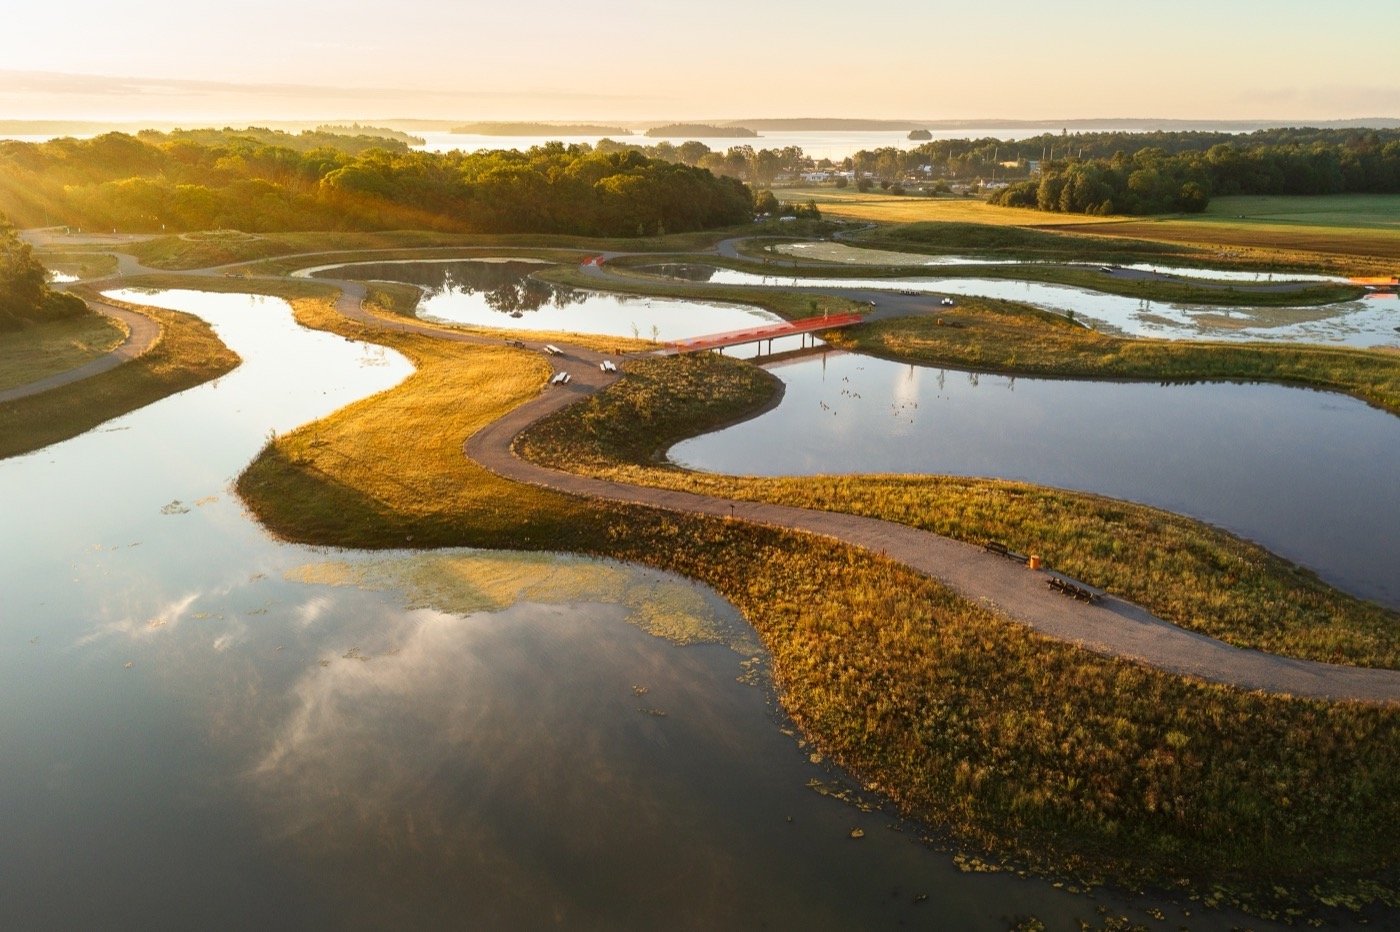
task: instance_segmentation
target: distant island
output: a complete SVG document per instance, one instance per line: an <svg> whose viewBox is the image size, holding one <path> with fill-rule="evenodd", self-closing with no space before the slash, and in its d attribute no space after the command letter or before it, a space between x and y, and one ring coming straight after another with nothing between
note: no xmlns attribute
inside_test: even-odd
<svg viewBox="0 0 1400 932"><path fill-rule="evenodd" d="M932 133L926 129L914 129L909 132L907 138L913 141L928 141L932 139Z"/></svg>
<svg viewBox="0 0 1400 932"><path fill-rule="evenodd" d="M500 136L533 136L550 137L573 136L625 136L631 134L630 130L622 127L592 124L568 124L529 122L476 122L453 127L450 131L454 134L466 134Z"/></svg>
<svg viewBox="0 0 1400 932"><path fill-rule="evenodd" d="M645 135L652 138L669 138L682 137L690 139L717 138L756 138L760 135L755 130L740 126L720 126L705 124L678 123L654 127L646 130Z"/></svg>
<svg viewBox="0 0 1400 932"><path fill-rule="evenodd" d="M733 124L764 132L800 132L891 131L903 132L920 128L923 123L911 120L889 120L842 118L768 118L735 120Z"/></svg>
<svg viewBox="0 0 1400 932"><path fill-rule="evenodd" d="M337 135L374 137L398 141L410 146L421 146L427 142L424 138L393 129L382 127L362 125L357 122L349 125L341 124L323 124L316 127L314 132L319 133Z"/></svg>

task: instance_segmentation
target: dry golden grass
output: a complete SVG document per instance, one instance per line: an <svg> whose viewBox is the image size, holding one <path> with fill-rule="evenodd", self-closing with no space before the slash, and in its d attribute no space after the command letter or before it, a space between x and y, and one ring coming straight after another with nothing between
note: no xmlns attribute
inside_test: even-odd
<svg viewBox="0 0 1400 932"><path fill-rule="evenodd" d="M0 331L0 389L8 389L71 370L100 356L120 345L126 337L125 327L113 319L91 312L80 317L36 324L15 331Z"/></svg>
<svg viewBox="0 0 1400 932"><path fill-rule="evenodd" d="M0 404L0 458L27 452L84 433L98 424L228 372L240 362L239 357L226 347L203 321L181 313L151 308L141 310L161 323L162 335L147 353L112 370L75 383L12 402Z"/></svg>
<svg viewBox="0 0 1400 932"><path fill-rule="evenodd" d="M1393 826L1400 806L1400 715L1390 710L1249 695L1112 661L1031 634L894 563L834 542L731 522L584 501L496 479L465 460L460 444L476 427L535 393L547 369L542 361L507 348L440 344L427 337L373 332L337 319L324 300L300 299L293 303L302 322L391 345L414 360L419 372L400 385L272 442L239 480L239 489L259 517L286 537L322 544L381 547L458 545L570 550L605 555L681 572L714 587L738 606L768 646L785 708L820 751L868 783L877 783L906 813L949 829L955 838L1041 869L1190 886L1219 899L1223 885L1261 909L1320 899L1359 905L1392 895L1397 846Z"/></svg>
<svg viewBox="0 0 1400 932"><path fill-rule="evenodd" d="M1064 222L1064 216L1028 209L995 207L978 197L932 197L913 195L891 195L877 190L861 193L852 188L838 189L830 186L781 188L774 191L782 201L803 203L814 200L824 217L885 223L905 223L935 221L967 222L1001 226L1051 226Z"/></svg>

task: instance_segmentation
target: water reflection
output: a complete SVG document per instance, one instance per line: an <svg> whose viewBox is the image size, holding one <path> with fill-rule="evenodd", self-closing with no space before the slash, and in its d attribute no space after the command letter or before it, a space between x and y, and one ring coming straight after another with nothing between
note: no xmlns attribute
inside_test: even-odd
<svg viewBox="0 0 1400 932"><path fill-rule="evenodd" d="M491 309L514 317L546 307L566 308L583 300L585 293L530 277L547 263L533 260L503 260L483 259L470 261L372 262L310 270L312 277L347 278L365 281L393 281L415 285L423 290L425 300L430 302L445 295L460 294L477 296Z"/></svg>
<svg viewBox="0 0 1400 932"><path fill-rule="evenodd" d="M826 278L814 276L764 275L714 267L706 281L715 284L783 287L864 289L993 298L1018 301L1091 323L1098 330L1130 336L1185 340L1275 340L1293 342L1338 343L1359 347L1400 346L1400 300L1387 296L1313 307L1237 307L1177 304L1109 294L1063 285L1002 279L952 278ZM673 276L703 274L693 268L668 273Z"/></svg>
<svg viewBox="0 0 1400 932"><path fill-rule="evenodd" d="M853 246L842 243L824 241L775 245L772 250L779 254L802 259L835 262L853 265L912 266L976 265L1065 264L1055 260L1000 259L959 255L933 255ZM1340 283L1349 281L1346 277L1309 273L1253 271L1194 267L1163 264L1134 263L1115 267L1177 277L1214 281L1264 284L1282 282L1325 282Z"/></svg>
<svg viewBox="0 0 1400 932"><path fill-rule="evenodd" d="M299 274L333 278L346 277L404 282L427 288L417 311L424 318L472 326L564 332L667 341L732 330L782 319L756 307L673 299L630 296L565 288L529 278L542 263L507 258L353 264L304 270Z"/></svg>
<svg viewBox="0 0 1400 932"><path fill-rule="evenodd" d="M857 927L920 923L998 930L1025 914L1068 928L1104 903L1144 921L1152 901L1101 893L1094 901L1011 875L962 874L946 853L926 848L881 812L862 812L808 790L808 781L834 779L785 733L764 697L764 657L732 607L692 582L618 563L548 555L323 551L276 542L247 516L229 483L269 436L400 381L410 366L394 352L295 327L285 302L242 295L120 293L120 297L199 313L245 361L225 377L156 403L70 441L0 463L0 494L7 531L0 543L0 812L0 926L11 928L458 926ZM1206 925L1227 928L1236 917L1212 916Z"/></svg>
<svg viewBox="0 0 1400 932"><path fill-rule="evenodd" d="M669 454L674 461L695 468L738 474L921 473L991 476L1100 493L1150 504L1226 527L1314 570L1343 589L1400 609L1400 572L1393 556L1400 547L1400 487L1395 480L1395 464L1400 461L1400 419L1350 398L1326 392L1259 384L1166 385L1017 378L914 366L855 355L830 354L773 368L787 386L781 405L757 418L680 444Z"/></svg>

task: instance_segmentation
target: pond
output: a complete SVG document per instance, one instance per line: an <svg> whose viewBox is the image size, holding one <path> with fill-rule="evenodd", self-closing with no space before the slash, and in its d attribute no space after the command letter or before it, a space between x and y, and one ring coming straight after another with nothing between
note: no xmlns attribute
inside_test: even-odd
<svg viewBox="0 0 1400 932"><path fill-rule="evenodd" d="M564 287L530 277L549 263L516 259L456 260L357 263L304 270L301 274L324 278L349 278L365 281L392 281L416 285L424 291L417 311L421 318L465 325L519 330L554 331L669 341L781 321L777 315L755 307L664 298L628 296Z"/></svg>
<svg viewBox="0 0 1400 932"><path fill-rule="evenodd" d="M855 289L916 292L921 294L981 297L1017 301L1062 314L1070 314L1104 332L1140 337L1187 340L1273 340L1293 342L1336 343L1359 347L1400 346L1400 300L1391 295L1315 307L1234 307L1172 304L1110 294L1063 285L1005 279L951 278L828 278L812 276L766 275L701 265L680 268L674 265L654 267L667 277L726 285L751 285L788 288Z"/></svg>
<svg viewBox="0 0 1400 932"><path fill-rule="evenodd" d="M1395 477L1400 458L1400 419L1340 394L1262 384L1171 385L1015 378L907 365L854 354L829 353L772 367L787 388L780 405L756 418L673 446L670 459L691 468L734 474L919 473L998 477L1134 500L1216 524L1314 570L1345 591L1400 609L1400 486Z"/></svg>
<svg viewBox="0 0 1400 932"><path fill-rule="evenodd" d="M1175 922L1184 914L1167 904L1100 891L1090 898L1009 874L962 873L949 852L922 844L918 830L812 791L809 781L842 782L794 738L772 704L765 655L733 608L706 589L671 575L606 561L554 555L467 551L364 553L293 546L273 540L242 508L230 484L268 437L403 380L411 369L397 353L294 326L286 303L234 294L117 292L116 298L183 309L205 318L245 362L232 373L29 455L0 461L0 495L8 532L0 541L0 808L0 924L8 928L445 926L861 927L935 923L965 929L1003 929L1026 914L1069 929L1104 905L1144 922L1157 905ZM1241 917L1193 910L1192 921L1227 929Z"/></svg>
<svg viewBox="0 0 1400 932"><path fill-rule="evenodd" d="M852 265L915 266L923 265L932 266L978 264L989 265L1045 264L1030 260L1006 259L951 255L930 255L886 249L859 247L837 242L821 241L813 242L776 244L772 248L775 253L795 258L833 262ZM1350 280L1340 276L1305 273L1249 271L1139 263L1133 263L1114 267L1206 281L1264 284L1284 282L1320 282L1343 283Z"/></svg>

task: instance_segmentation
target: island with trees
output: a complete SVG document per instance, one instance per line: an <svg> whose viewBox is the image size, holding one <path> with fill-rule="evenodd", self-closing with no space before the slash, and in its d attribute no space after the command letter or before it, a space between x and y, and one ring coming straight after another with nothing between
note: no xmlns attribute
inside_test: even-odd
<svg viewBox="0 0 1400 932"><path fill-rule="evenodd" d="M685 138L692 139L715 138L757 138L760 134L755 130L740 126L723 126L694 123L673 123L647 129L645 135L652 138Z"/></svg>
<svg viewBox="0 0 1400 932"><path fill-rule="evenodd" d="M463 124L452 128L450 132L454 134L500 136L536 137L558 138L568 136L621 136L630 135L630 130L619 126L584 123L547 123L543 122L489 121Z"/></svg>

